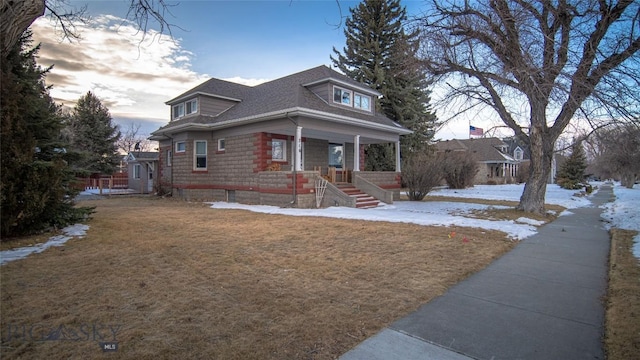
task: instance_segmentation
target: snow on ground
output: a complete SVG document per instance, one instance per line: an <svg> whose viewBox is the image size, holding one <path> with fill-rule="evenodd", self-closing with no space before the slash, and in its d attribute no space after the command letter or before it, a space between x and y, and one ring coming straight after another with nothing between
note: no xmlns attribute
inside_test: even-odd
<svg viewBox="0 0 640 360"><path fill-rule="evenodd" d="M30 246L8 250L0 251L0 265L3 265L8 262L24 258L30 254L42 252L48 248L54 246L62 246L67 241L75 237L82 237L86 235L86 231L89 229L89 225L79 224L75 224L62 229L63 235L52 236L47 242Z"/></svg>
<svg viewBox="0 0 640 360"><path fill-rule="evenodd" d="M397 201L390 205L384 205L371 209L359 209L343 207L332 207L321 209L303 209L283 208L272 206L254 205L220 202L211 203L211 208L224 209L243 209L261 213L280 214L294 216L315 216L365 220L413 223L421 225L435 225L471 227L505 231L511 239L523 239L536 233L536 226L541 224L536 220L522 217L515 221L507 220L493 220L477 219L463 216L474 210L482 210L491 208L500 209L505 207L455 202L425 202ZM429 194L433 195L500 200L509 200L518 201L525 185L477 185L472 188L460 190L440 189ZM548 185L546 202L550 204L556 204L569 208L575 208L589 205L590 201L585 197L576 196L577 191L565 190L556 185Z"/></svg>
<svg viewBox="0 0 640 360"><path fill-rule="evenodd" d="M633 253L636 258L640 259L640 212L638 208L640 205L640 184L636 184L632 189L628 189L617 183L614 188L615 202L611 202L603 205L604 211L603 216L611 221L610 226L623 229L638 231L638 235L634 237Z"/></svg>
<svg viewBox="0 0 640 360"><path fill-rule="evenodd" d="M471 188L461 190L444 188L435 190L429 193L429 196L441 196L471 198L478 198L490 200L498 200L519 201L524 188L524 184L509 184L505 185L476 185ZM555 184L547 184L545 203L563 206L568 209L587 206L591 203L586 197L574 196L581 191L577 190L566 190Z"/></svg>

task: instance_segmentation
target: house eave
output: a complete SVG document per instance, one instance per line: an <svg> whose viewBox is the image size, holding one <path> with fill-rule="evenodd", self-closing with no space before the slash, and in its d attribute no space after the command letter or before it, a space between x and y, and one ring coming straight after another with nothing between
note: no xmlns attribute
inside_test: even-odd
<svg viewBox="0 0 640 360"><path fill-rule="evenodd" d="M320 119L337 123L356 125L360 127L394 133L400 135L407 135L414 132L405 128L388 126L389 125L380 124L345 116L304 108L295 107L267 113L241 118L212 123L203 124L187 123L175 126L160 132L156 131L151 134L150 140L161 140L171 138L166 134L173 134L177 132L192 130L210 130L223 129L240 125L244 125L286 117L299 116L306 116L311 118Z"/></svg>

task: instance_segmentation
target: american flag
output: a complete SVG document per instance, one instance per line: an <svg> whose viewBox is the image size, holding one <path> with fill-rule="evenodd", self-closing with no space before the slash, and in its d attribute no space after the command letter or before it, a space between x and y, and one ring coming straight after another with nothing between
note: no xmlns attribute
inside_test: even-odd
<svg viewBox="0 0 640 360"><path fill-rule="evenodd" d="M469 127L470 135L475 136L482 136L483 134L483 129L481 128L475 127L470 125Z"/></svg>

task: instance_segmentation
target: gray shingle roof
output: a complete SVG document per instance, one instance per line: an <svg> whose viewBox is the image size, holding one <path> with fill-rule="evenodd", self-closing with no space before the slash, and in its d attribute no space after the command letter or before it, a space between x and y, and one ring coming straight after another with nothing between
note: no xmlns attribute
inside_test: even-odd
<svg viewBox="0 0 640 360"><path fill-rule="evenodd" d="M512 156L499 151L497 147L506 145L503 141L497 138L476 138L474 139L458 139L443 141L439 142L436 144L438 151L467 151L475 156L477 161L490 162L496 162L500 163L505 162L511 162L515 161Z"/></svg>
<svg viewBox="0 0 640 360"><path fill-rule="evenodd" d="M203 115L192 117L188 117L173 121L155 132L158 133L184 124L213 124L221 122L241 121L248 118L295 108L302 108L347 117L396 128L401 132L407 130L382 114L357 111L330 105L303 85L330 79L337 82L347 84L370 94L375 97L380 93L323 65L264 83L253 87L232 83L217 79L211 79L167 102L168 105L197 93L202 93L241 100L239 103L217 116L209 116Z"/></svg>

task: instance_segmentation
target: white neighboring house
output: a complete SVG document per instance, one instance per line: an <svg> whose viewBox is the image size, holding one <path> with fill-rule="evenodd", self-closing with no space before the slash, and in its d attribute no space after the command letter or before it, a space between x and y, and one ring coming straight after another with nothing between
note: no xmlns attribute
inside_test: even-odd
<svg viewBox="0 0 640 360"><path fill-rule="evenodd" d="M158 169L159 153L157 152L148 152L134 151L128 153L125 159L128 171L128 180L129 188L141 193L153 193L156 179L156 173Z"/></svg>

